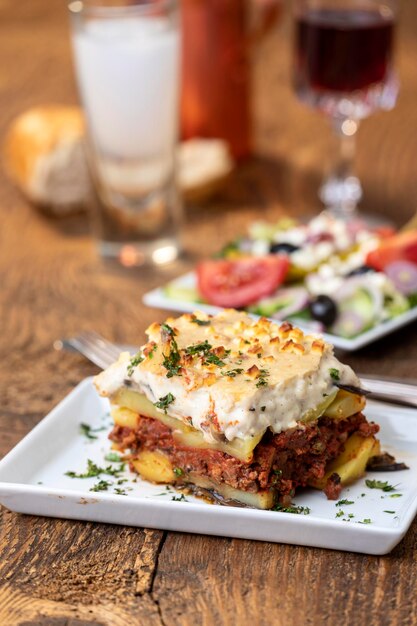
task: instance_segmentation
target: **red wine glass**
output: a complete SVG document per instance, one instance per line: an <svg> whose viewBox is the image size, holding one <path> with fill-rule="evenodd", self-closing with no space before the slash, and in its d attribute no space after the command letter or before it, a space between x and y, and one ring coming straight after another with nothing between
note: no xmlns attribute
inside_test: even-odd
<svg viewBox="0 0 417 626"><path fill-rule="evenodd" d="M295 56L294 83L296 92L300 100L321 111L329 118L340 142L339 158L333 171L320 188L319 195L329 213L350 220L356 213L358 203L362 196L362 188L359 180L353 173L352 167L355 154L355 138L360 121L379 109L389 110L394 107L398 91L398 81L392 67L394 29L396 16L396 2L392 0L295 0Z"/></svg>

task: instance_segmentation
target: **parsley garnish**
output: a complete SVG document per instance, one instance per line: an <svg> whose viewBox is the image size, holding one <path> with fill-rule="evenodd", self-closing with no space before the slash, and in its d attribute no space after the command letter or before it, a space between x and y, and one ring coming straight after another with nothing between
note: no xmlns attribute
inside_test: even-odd
<svg viewBox="0 0 417 626"><path fill-rule="evenodd" d="M87 478L100 476L102 474L106 474L118 477L124 469L125 464L123 462L118 469L110 465L104 468L98 467L91 459L87 459L87 468L86 472L82 473L77 473L73 471L69 471L65 472L65 475L71 478Z"/></svg>
<svg viewBox="0 0 417 626"><path fill-rule="evenodd" d="M118 453L114 452L110 452L105 455L105 460L112 462L122 462L121 459L121 458Z"/></svg>
<svg viewBox="0 0 417 626"><path fill-rule="evenodd" d="M116 487L114 489L114 493L118 495L127 495L126 491L123 489Z"/></svg>
<svg viewBox="0 0 417 626"><path fill-rule="evenodd" d="M265 412L266 408L266 406L261 406L261 412Z"/></svg>
<svg viewBox="0 0 417 626"><path fill-rule="evenodd" d="M164 333L168 335L172 338L177 335L176 334L176 333L172 327L165 323L162 323L161 325L161 329Z"/></svg>
<svg viewBox="0 0 417 626"><path fill-rule="evenodd" d="M129 364L127 368L127 373L129 377L131 377L133 373L134 368L141 363L144 359L144 358L141 352L138 352L135 356L131 358Z"/></svg>
<svg viewBox="0 0 417 626"><path fill-rule="evenodd" d="M88 426L90 425L84 423L80 423L80 432L86 437L91 440L93 440L97 439L97 436L92 435L91 432L91 426Z"/></svg>
<svg viewBox="0 0 417 626"><path fill-rule="evenodd" d="M179 468L180 467L177 467L173 468L173 471L176 476L180 476L184 475L184 473L183 469Z"/></svg>
<svg viewBox="0 0 417 626"><path fill-rule="evenodd" d="M170 351L168 355L165 355L162 364L167 371L166 377L169 378L173 377L175 375L179 375L181 366L180 363L180 354L178 349L178 345L174 338L176 334L174 330L169 325L165 324L161 324L162 334L170 337Z"/></svg>
<svg viewBox="0 0 417 626"><path fill-rule="evenodd" d="M395 498L402 497L403 494L397 493L393 494L388 497L392 498Z"/></svg>
<svg viewBox="0 0 417 626"><path fill-rule="evenodd" d="M222 371L221 374L223 376L227 376L233 378L234 378L239 374L243 373L244 370L241 368L236 368L226 371Z"/></svg>
<svg viewBox="0 0 417 626"><path fill-rule="evenodd" d="M185 352L187 355L191 355L193 356L201 353L205 355L206 354L212 349L212 345L207 342L209 341L205 340L204 342L189 346L185 348Z"/></svg>
<svg viewBox="0 0 417 626"><path fill-rule="evenodd" d="M383 512L391 514L395 514L395 511L389 510L384 510Z"/></svg>
<svg viewBox="0 0 417 626"><path fill-rule="evenodd" d="M371 489L380 489L385 492L395 491L396 486L389 485L388 481L382 481L366 479L365 482L367 486Z"/></svg>
<svg viewBox="0 0 417 626"><path fill-rule="evenodd" d="M283 505L279 504L277 504L271 509L274 511L281 512L285 512L295 514L299 514L308 515L310 512L310 508L308 507L292 505L287 507Z"/></svg>
<svg viewBox="0 0 417 626"><path fill-rule="evenodd" d="M155 352L157 348L157 344L155 344L150 350L147 355L148 358L151 359L153 358L154 352Z"/></svg>
<svg viewBox="0 0 417 626"><path fill-rule="evenodd" d="M354 504L354 501L350 501L346 499L345 499L338 501L335 506L351 505Z"/></svg>
<svg viewBox="0 0 417 626"><path fill-rule="evenodd" d="M330 371L329 369L330 376L333 380L338 381L340 380L340 373L338 369L334 368L330 368Z"/></svg>
<svg viewBox="0 0 417 626"><path fill-rule="evenodd" d="M159 398L159 401L155 402L154 405L158 408L163 410L166 415L167 413L167 409L169 405L175 401L175 398L172 393L168 393L166 396Z"/></svg>
<svg viewBox="0 0 417 626"><path fill-rule="evenodd" d="M210 325L210 320L202 320L195 318L191 320L191 322L196 324L200 326L205 326Z"/></svg>
<svg viewBox="0 0 417 626"><path fill-rule="evenodd" d="M337 518L343 517L345 513L344 512L343 510L339 510L336 515L336 519Z"/></svg>
<svg viewBox="0 0 417 626"><path fill-rule="evenodd" d="M204 365L208 365L211 364L221 367L225 366L225 362L221 360L218 356L211 352L210 352L206 354L206 359L205 357Z"/></svg>
<svg viewBox="0 0 417 626"><path fill-rule="evenodd" d="M114 483L104 480L100 480L99 482L92 487L91 487L89 491L95 492L104 491L108 490L108 487L112 485Z"/></svg>
<svg viewBox="0 0 417 626"><path fill-rule="evenodd" d="M185 498L184 494L179 495L181 496L172 496L171 499L172 501L183 502L187 502L189 501Z"/></svg>
<svg viewBox="0 0 417 626"><path fill-rule="evenodd" d="M257 388L268 385L268 383L266 379L269 375L269 371L265 369L260 369L260 372L258 377L257 380L256 386Z"/></svg>
<svg viewBox="0 0 417 626"><path fill-rule="evenodd" d="M99 432L107 429L106 428L106 427L93 428L89 425L85 423L80 423L80 432L86 437L91 440L93 440L97 439L97 436L96 436L91 433Z"/></svg>
<svg viewBox="0 0 417 626"><path fill-rule="evenodd" d="M366 518L362 520L357 523L364 524L371 524L372 522L370 518Z"/></svg>

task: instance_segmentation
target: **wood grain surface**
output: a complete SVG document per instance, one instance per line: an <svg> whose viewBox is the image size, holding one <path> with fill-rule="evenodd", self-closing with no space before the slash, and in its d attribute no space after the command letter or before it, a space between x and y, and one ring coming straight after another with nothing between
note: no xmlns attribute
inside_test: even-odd
<svg viewBox="0 0 417 626"><path fill-rule="evenodd" d="M417 523L389 556L378 557L266 543L25 516L0 509L0 626L205 626L323 624L385 626L407 626L417 623ZM97 370L79 356L53 352L52 341L92 327L116 342L139 343L145 328L153 319L162 320L164 313L142 307L141 294L187 269L200 256L212 252L258 217L273 218L285 211L297 214L317 211L316 189L331 157L333 142L323 118L297 103L290 89L290 45L288 16L254 59L257 157L242 166L221 194L207 204L187 208L185 239L187 255L165 271L124 270L99 262L84 215L59 221L44 216L26 202L1 171L0 176L0 454L4 454L83 378ZM2 138L12 118L27 107L50 102L75 103L65 2L46 0L0 0L0 129ZM357 167L365 188L364 207L403 222L415 212L417 193L417 9L414 2L403 0L398 41L398 64L402 85L397 108L389 113L379 113L364 123L360 132ZM345 359L361 372L417 378L417 324L413 325Z"/></svg>

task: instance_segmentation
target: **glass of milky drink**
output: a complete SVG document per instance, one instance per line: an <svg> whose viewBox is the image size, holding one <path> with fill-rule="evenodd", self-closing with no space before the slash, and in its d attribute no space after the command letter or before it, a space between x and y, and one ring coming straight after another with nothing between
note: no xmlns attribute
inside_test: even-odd
<svg viewBox="0 0 417 626"><path fill-rule="evenodd" d="M102 257L117 259L124 265L161 264L175 260L180 250L179 232L181 219L181 204L177 189L175 153L178 139L180 40L178 0L77 0L69 3L72 27L72 38L77 80L86 118L88 157L96 194L94 201L93 224Z"/></svg>

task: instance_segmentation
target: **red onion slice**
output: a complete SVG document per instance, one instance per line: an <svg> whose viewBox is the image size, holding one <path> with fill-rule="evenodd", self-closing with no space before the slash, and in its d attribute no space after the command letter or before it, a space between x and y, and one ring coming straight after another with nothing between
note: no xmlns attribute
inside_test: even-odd
<svg viewBox="0 0 417 626"><path fill-rule="evenodd" d="M332 333L347 338L353 337L364 331L369 324L369 319L366 319L353 310L345 310L340 312L338 317L331 329Z"/></svg>
<svg viewBox="0 0 417 626"><path fill-rule="evenodd" d="M278 293L279 299L285 300L288 299L290 303L277 311L271 316L273 319L282 320L298 312L306 307L309 302L309 295L307 290L303 287L292 287L294 288L280 289Z"/></svg>
<svg viewBox="0 0 417 626"><path fill-rule="evenodd" d="M399 292L404 295L410 295L417 292L417 265L408 261L396 261L389 264L384 268L384 272L392 281Z"/></svg>

